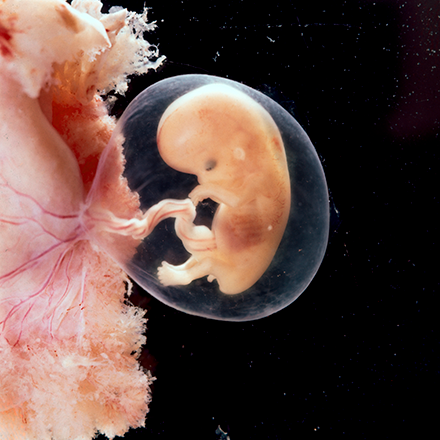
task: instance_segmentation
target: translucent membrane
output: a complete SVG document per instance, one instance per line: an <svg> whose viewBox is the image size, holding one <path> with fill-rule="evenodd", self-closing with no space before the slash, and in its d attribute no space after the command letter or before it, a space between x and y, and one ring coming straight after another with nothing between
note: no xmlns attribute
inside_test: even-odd
<svg viewBox="0 0 440 440"><path fill-rule="evenodd" d="M176 234L173 217L159 223L149 235L144 238L130 261L124 261L115 252L113 256L136 282L163 303L187 313L220 320L241 321L260 319L282 309L294 301L308 286L320 266L327 244L329 225L328 193L325 177L316 152L308 136L294 118L270 98L244 85L217 77L202 75L185 75L161 81L145 90L129 105L119 122L113 137L124 138L123 147L126 160L125 176L132 191L139 194L142 212L166 199L185 200L198 184L196 176L173 169L165 163L159 152L157 143L158 127L162 116L169 106L180 97L200 87L215 84L221 84L237 89L262 106L270 115L280 132L286 153L291 190L290 214L281 242L268 268L257 282L243 292L232 294L222 293L216 280L209 282L206 276L196 279L187 285L163 286L158 277L158 270L164 261L173 265L183 264L191 257ZM218 205L208 199L198 203L195 224L210 227Z"/></svg>

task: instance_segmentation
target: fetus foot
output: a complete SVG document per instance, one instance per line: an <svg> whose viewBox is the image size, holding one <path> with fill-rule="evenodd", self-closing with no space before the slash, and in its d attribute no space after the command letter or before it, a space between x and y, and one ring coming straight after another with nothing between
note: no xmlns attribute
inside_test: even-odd
<svg viewBox="0 0 440 440"><path fill-rule="evenodd" d="M211 282L217 278L211 274L212 268L212 262L210 258L206 258L201 261L192 256L183 264L178 266L174 266L164 261L158 269L158 277L160 281L164 286L179 285L185 285L190 284L193 280L208 276L208 281Z"/></svg>
<svg viewBox="0 0 440 440"><path fill-rule="evenodd" d="M166 286L179 285L187 285L193 280L186 270L182 269L181 266L174 266L170 264L165 261L163 261L161 266L158 269L158 277L162 285Z"/></svg>

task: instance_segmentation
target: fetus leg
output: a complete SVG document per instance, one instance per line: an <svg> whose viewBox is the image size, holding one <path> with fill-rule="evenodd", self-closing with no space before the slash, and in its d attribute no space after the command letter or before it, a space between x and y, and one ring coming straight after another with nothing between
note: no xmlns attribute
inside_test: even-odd
<svg viewBox="0 0 440 440"><path fill-rule="evenodd" d="M212 271L213 266L211 258L205 258L198 262L195 257L192 256L183 264L179 266L173 266L164 261L158 269L158 277L160 281L164 286L179 285L186 285L190 283L194 280L209 275L208 280L211 282L215 277L209 273Z"/></svg>
<svg viewBox="0 0 440 440"><path fill-rule="evenodd" d="M216 242L214 234L208 227L193 224L196 216L196 209L191 199L179 200L165 199L148 209L140 219L119 219L110 212L105 212L94 209L89 209L84 216L88 218L85 223L90 227L127 236L131 236L135 239L143 239L151 233L158 223L167 218L175 218L175 227L176 233L187 251L192 254L216 250ZM164 261L158 269L158 277L163 285L187 285L195 279L208 276L209 282L216 278L211 274L212 264L212 259L208 257L197 259L192 255L185 263L179 266L174 266Z"/></svg>
<svg viewBox="0 0 440 440"><path fill-rule="evenodd" d="M172 270L177 271L186 271L193 267L197 262L197 261L194 257L190 257L186 262L180 265L172 265L169 263L165 261L162 262L162 266L169 268Z"/></svg>
<svg viewBox="0 0 440 440"><path fill-rule="evenodd" d="M184 246L187 251L192 254L199 252L208 251L216 249L216 243L214 234L207 226L198 226L193 223L195 216L195 208L191 201L191 208L187 213L179 212L176 218L175 228L177 236L181 239Z"/></svg>

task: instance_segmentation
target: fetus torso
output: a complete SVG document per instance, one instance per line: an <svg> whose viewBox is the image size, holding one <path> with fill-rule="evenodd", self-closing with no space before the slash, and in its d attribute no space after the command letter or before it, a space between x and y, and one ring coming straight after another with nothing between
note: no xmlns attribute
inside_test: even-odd
<svg viewBox="0 0 440 440"><path fill-rule="evenodd" d="M165 112L159 125L158 136L159 151L166 164L179 171L196 175L199 183L189 195L194 205L205 199L211 199L219 204L211 227L214 245L197 246L197 238L186 239L181 237L184 245L192 254L192 261L182 266L180 270L191 270L191 277L178 276L168 283L165 276L165 284L186 284L192 279L207 275L209 281L218 280L220 290L224 293L233 294L241 292L252 286L262 275L271 263L285 230L290 208L290 183L283 142L277 126L267 111L256 102L238 90L225 85L216 84L202 87L178 99ZM200 234L202 242L206 235Z"/></svg>

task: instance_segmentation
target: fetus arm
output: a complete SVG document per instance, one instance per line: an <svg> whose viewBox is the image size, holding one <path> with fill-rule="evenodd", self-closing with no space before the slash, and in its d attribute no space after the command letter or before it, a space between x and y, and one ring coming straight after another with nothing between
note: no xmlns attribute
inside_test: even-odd
<svg viewBox="0 0 440 440"><path fill-rule="evenodd" d="M205 183L197 186L190 192L189 197L196 207L200 202L208 198L219 204L224 204L230 207L235 208L242 206L249 202L255 198L255 193L249 189L249 185L245 185L249 179L248 177L245 182L238 187L231 190L213 182Z"/></svg>

